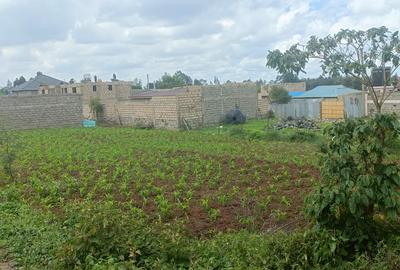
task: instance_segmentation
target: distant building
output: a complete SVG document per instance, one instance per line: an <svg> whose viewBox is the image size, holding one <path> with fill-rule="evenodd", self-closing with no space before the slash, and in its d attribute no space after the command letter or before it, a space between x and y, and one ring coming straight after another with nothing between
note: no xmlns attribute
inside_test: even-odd
<svg viewBox="0 0 400 270"><path fill-rule="evenodd" d="M289 117L298 118L302 117L327 120L334 120L339 119L361 117L365 115L365 93L354 89L348 88L342 85L321 85L303 93L302 95L296 96L287 104L271 104L271 108L278 117L283 118Z"/></svg>
<svg viewBox="0 0 400 270"><path fill-rule="evenodd" d="M386 93L385 95L387 98L383 104L382 109L381 107L382 113L396 113L399 117L400 115L400 85L396 85L398 86L387 86L386 89ZM372 98L369 94L365 94L366 96L366 114L371 114L375 112L376 112L376 108ZM374 89L379 99L381 98L385 90L384 91L384 86L375 86Z"/></svg>
<svg viewBox="0 0 400 270"><path fill-rule="evenodd" d="M11 95L15 95L19 96L26 95L35 95L39 94L39 91L41 91L41 87L46 86L49 88L53 88L63 84L66 84L66 82L57 79L43 74L44 73L38 72L37 71L37 75L33 78L17 86L10 89L9 90Z"/></svg>
<svg viewBox="0 0 400 270"><path fill-rule="evenodd" d="M59 85L54 87L44 86L40 87L40 93L44 95L81 95L83 110L83 114L85 118L91 117L91 113L89 104L91 99L95 98L99 98L104 106L104 112L102 116L104 121L115 122L119 122L118 113L118 101L127 99L133 95L132 82L126 81L112 81L108 82L97 80L97 82L91 81L87 81L79 83L67 84Z"/></svg>
<svg viewBox="0 0 400 270"><path fill-rule="evenodd" d="M303 99L308 98L322 98L327 99L331 98L336 99L341 96L348 94L355 93L360 93L360 91L346 87L342 85L320 85L308 91L302 93L302 94L292 97L295 98Z"/></svg>

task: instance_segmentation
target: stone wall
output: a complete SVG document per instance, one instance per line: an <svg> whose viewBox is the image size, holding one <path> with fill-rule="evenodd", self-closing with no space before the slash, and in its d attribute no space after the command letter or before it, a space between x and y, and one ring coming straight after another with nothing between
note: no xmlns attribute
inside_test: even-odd
<svg viewBox="0 0 400 270"><path fill-rule="evenodd" d="M396 113L399 117L400 115L400 91L394 91L384 103L382 110L383 113ZM369 95L367 95L367 113L370 114L374 112L376 112L376 108L373 102L373 101ZM378 91L379 91L379 87L376 87Z"/></svg>
<svg viewBox="0 0 400 270"><path fill-rule="evenodd" d="M267 96L260 96L259 94L258 102L258 106L257 117L261 117L259 118L265 117L270 109L270 107L269 100Z"/></svg>
<svg viewBox="0 0 400 270"><path fill-rule="evenodd" d="M36 95L32 96L12 96L0 97L0 124L1 128L18 129L48 128L55 127L67 127L78 126L81 124L82 116L82 106L81 95Z"/></svg>
<svg viewBox="0 0 400 270"><path fill-rule="evenodd" d="M237 107L248 119L256 118L257 116L258 105L257 98L257 89L255 84L251 83L234 83L230 84L226 84L218 86L205 86L201 89L203 108L203 126L210 126L221 122L227 113Z"/></svg>
<svg viewBox="0 0 400 270"><path fill-rule="evenodd" d="M228 112L237 107L250 119L257 117L257 91L254 84L230 84L221 86L193 86L177 88L167 90L155 91L155 93L141 96L140 95L133 98L119 101L117 106L122 125L126 125L173 129L193 129L220 123Z"/></svg>
<svg viewBox="0 0 400 270"><path fill-rule="evenodd" d="M199 128L203 126L203 115L202 98L202 94L201 87L197 87L193 87L187 88L185 92L177 95L177 101L178 117L179 127L183 129L192 129Z"/></svg>
<svg viewBox="0 0 400 270"><path fill-rule="evenodd" d="M179 129L177 106L177 100L176 96L164 96L158 97L123 100L118 102L118 109L119 117L121 120L122 125L134 126L149 127L171 129Z"/></svg>

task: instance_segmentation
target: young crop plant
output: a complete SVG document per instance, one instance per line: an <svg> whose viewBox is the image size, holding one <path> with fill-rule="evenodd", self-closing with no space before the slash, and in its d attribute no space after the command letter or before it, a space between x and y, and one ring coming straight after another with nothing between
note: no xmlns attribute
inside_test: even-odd
<svg viewBox="0 0 400 270"><path fill-rule="evenodd" d="M268 195L268 196L264 198L258 202L258 205L261 210L266 211L272 200L272 196L270 195Z"/></svg>
<svg viewBox="0 0 400 270"><path fill-rule="evenodd" d="M210 206L209 198L205 197L207 198L202 198L200 202L201 205L204 210L207 211L209 210Z"/></svg>
<svg viewBox="0 0 400 270"><path fill-rule="evenodd" d="M286 221L287 217L287 213L286 212L279 209L274 209L272 212L272 216L279 222L281 222Z"/></svg>
<svg viewBox="0 0 400 270"><path fill-rule="evenodd" d="M163 194L160 194L156 196L154 200L160 212L162 218L169 218L171 215L172 205L168 200Z"/></svg>
<svg viewBox="0 0 400 270"><path fill-rule="evenodd" d="M286 197L286 196L282 196L280 202L286 206L289 207L291 205L290 201L291 200Z"/></svg>
<svg viewBox="0 0 400 270"><path fill-rule="evenodd" d="M214 222L219 218L221 214L219 209L217 208L210 208L207 212L208 216L212 222Z"/></svg>
<svg viewBox="0 0 400 270"><path fill-rule="evenodd" d="M398 119L393 115L376 114L367 119L348 120L328 127L325 132L331 139L323 152L322 161L322 181L320 185L307 199L307 213L315 222L318 227L323 227L341 232L355 250L373 249L376 244L387 236L387 225L398 223L400 216L400 169L398 164L387 161L389 148L395 140L399 139L400 129Z"/></svg>
<svg viewBox="0 0 400 270"><path fill-rule="evenodd" d="M277 193L278 191L278 186L277 188L276 184L270 184L269 187L271 193Z"/></svg>
<svg viewBox="0 0 400 270"><path fill-rule="evenodd" d="M220 205L225 206L228 204L229 198L227 194L221 194L217 196L217 200Z"/></svg>

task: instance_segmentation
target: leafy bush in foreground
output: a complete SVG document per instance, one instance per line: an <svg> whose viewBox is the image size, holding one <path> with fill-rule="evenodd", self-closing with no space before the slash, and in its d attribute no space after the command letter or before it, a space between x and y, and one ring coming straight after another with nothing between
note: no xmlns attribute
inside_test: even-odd
<svg viewBox="0 0 400 270"><path fill-rule="evenodd" d="M349 245L346 249L350 256L355 250L373 250L378 242L385 238L387 233L386 226L398 221L400 212L400 167L395 163L386 162L388 147L398 138L400 130L396 116L377 114L368 119L347 120L344 122L333 125L326 130L326 134L332 138L324 152L322 160L322 183L312 195L307 200L308 207L306 212L316 221L317 226L337 230L342 233ZM398 233L400 229L395 227L391 229Z"/></svg>

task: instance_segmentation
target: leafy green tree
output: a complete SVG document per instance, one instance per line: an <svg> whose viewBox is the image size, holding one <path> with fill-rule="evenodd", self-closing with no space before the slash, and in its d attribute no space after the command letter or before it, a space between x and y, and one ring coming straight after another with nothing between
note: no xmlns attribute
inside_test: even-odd
<svg viewBox="0 0 400 270"><path fill-rule="evenodd" d="M260 92L263 85L266 85L266 81L265 81L261 79L258 80L254 83L256 83L257 91Z"/></svg>
<svg viewBox="0 0 400 270"><path fill-rule="evenodd" d="M286 104L290 102L291 101L291 97L288 92L287 90L280 86L273 86L268 95L271 102L272 103L282 104Z"/></svg>
<svg viewBox="0 0 400 270"><path fill-rule="evenodd" d="M366 119L347 120L329 127L324 131L331 139L323 152L321 160L321 172L322 180L320 186L306 199L307 211L308 215L316 222L317 226L340 231L344 238L348 240L353 249L371 249L374 245L385 237L387 225L398 222L400 215L400 167L395 163L387 162L388 150L399 136L400 132L399 122L394 115L376 114L370 118Z"/></svg>
<svg viewBox="0 0 400 270"><path fill-rule="evenodd" d="M194 79L193 84L194 85L207 85L207 81L203 79Z"/></svg>
<svg viewBox="0 0 400 270"><path fill-rule="evenodd" d="M193 83L193 82L192 78L188 75L184 73L181 71L176 71L174 75L173 76L176 80L184 82L184 85L192 85Z"/></svg>
<svg viewBox="0 0 400 270"><path fill-rule="evenodd" d="M173 75L166 73L160 79L155 82L155 85L157 89L169 89L171 88L184 86L193 84L191 77L180 71L176 71Z"/></svg>
<svg viewBox="0 0 400 270"><path fill-rule="evenodd" d="M305 67L309 59L319 59L323 73L333 77L342 75L355 77L362 85L364 90L368 91L378 112L380 112L384 103L392 93L393 76L400 64L400 40L398 31L392 32L386 27L383 26L378 28L372 28L365 31L347 30L342 30L332 36L329 35L323 38L312 36L309 40L306 45L295 44L286 51L282 52L278 50L269 51L267 57L267 66L276 70L282 75L297 76L300 72L305 73ZM375 69L382 70L383 76L383 91L379 92L375 88L372 74ZM385 67L390 67L389 75L385 71Z"/></svg>
<svg viewBox="0 0 400 270"><path fill-rule="evenodd" d="M142 81L140 79L136 78L135 78L132 83L132 89L137 89L139 90L143 88L142 85Z"/></svg>
<svg viewBox="0 0 400 270"><path fill-rule="evenodd" d="M275 81L275 83L293 83L300 82L298 75L290 73L284 73L286 74L278 75Z"/></svg>

